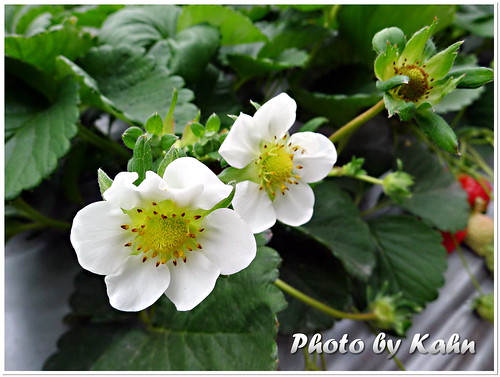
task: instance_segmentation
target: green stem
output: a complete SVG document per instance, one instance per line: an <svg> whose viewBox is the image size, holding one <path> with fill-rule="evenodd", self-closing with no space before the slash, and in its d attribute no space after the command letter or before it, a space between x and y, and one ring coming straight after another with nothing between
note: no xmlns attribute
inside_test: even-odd
<svg viewBox="0 0 500 377"><path fill-rule="evenodd" d="M102 137L91 131L86 127L78 123L78 129L80 136L89 142L105 150L111 151L120 157L127 159L131 157L129 152L117 143L107 138Z"/></svg>
<svg viewBox="0 0 500 377"><path fill-rule="evenodd" d="M61 221L55 220L49 217L42 214L32 207L21 198L19 198L11 202L13 206L22 212L29 218L45 226L54 228L59 229L67 230L71 228L71 224Z"/></svg>
<svg viewBox="0 0 500 377"><path fill-rule="evenodd" d="M354 176L354 178L367 182L374 184L382 185L382 186L384 185L384 181L380 179L366 175L360 174L362 175L358 175Z"/></svg>
<svg viewBox="0 0 500 377"><path fill-rule="evenodd" d="M494 173L491 169L486 163L482 157L476 149L469 146L469 153L474 160L474 161L490 178L492 181L494 178Z"/></svg>
<svg viewBox="0 0 500 377"><path fill-rule="evenodd" d="M473 285L478 292L479 292L482 296L483 292L480 285L476 279L474 275L470 269L469 265L464 255L460 246L456 240L452 235L452 238L456 248L456 252L457 252L462 263Z"/></svg>
<svg viewBox="0 0 500 377"><path fill-rule="evenodd" d="M308 305L324 313L336 318L341 319L348 319L364 321L372 320L376 319L376 315L373 313L349 313L338 310L330 307L318 301L294 288L281 280L277 279L275 283L280 289L299 300Z"/></svg>
<svg viewBox="0 0 500 377"><path fill-rule="evenodd" d="M323 353L321 353L320 356L321 369L324 371L327 371L327 367L325 358L325 354Z"/></svg>
<svg viewBox="0 0 500 377"><path fill-rule="evenodd" d="M350 121L346 124L330 135L329 139L333 142L336 142L344 138L348 137L354 132L362 125L366 122L374 117L379 113L385 108L384 100L382 98L379 102L355 118Z"/></svg>

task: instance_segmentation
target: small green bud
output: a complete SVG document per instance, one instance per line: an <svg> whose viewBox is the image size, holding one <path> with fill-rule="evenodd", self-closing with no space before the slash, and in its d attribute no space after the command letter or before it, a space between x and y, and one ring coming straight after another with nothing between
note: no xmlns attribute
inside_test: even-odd
<svg viewBox="0 0 500 377"><path fill-rule="evenodd" d="M147 132L156 135L161 135L163 127L163 122L161 118L158 114L159 113L155 113L149 117L146 122L145 128Z"/></svg>
<svg viewBox="0 0 500 377"><path fill-rule="evenodd" d="M206 130L212 132L218 132L220 128L220 120L218 116L214 113L208 118L208 119L206 123Z"/></svg>
<svg viewBox="0 0 500 377"><path fill-rule="evenodd" d="M343 175L349 176L366 175L367 172L363 169L362 168L362 167L364 163L364 158L357 158L353 156L350 162L346 164L342 167L343 173Z"/></svg>
<svg viewBox="0 0 500 377"><path fill-rule="evenodd" d="M384 296L370 303L370 310L375 314L377 318L373 323L380 329L390 329L395 321L395 308L394 303L392 297Z"/></svg>
<svg viewBox="0 0 500 377"><path fill-rule="evenodd" d="M494 322L494 297L493 293L489 293L491 294L482 295L475 299L473 303L473 307L479 315L482 318L492 323Z"/></svg>
<svg viewBox="0 0 500 377"><path fill-rule="evenodd" d="M408 188L414 183L412 176L407 173L403 171L397 171L387 175L383 180L383 192L397 202L399 202L406 198L411 197L411 192Z"/></svg>
<svg viewBox="0 0 500 377"><path fill-rule="evenodd" d="M131 149L134 149L137 139L144 134L144 132L141 128L137 127L130 127L123 132L122 139L123 141L126 146Z"/></svg>
<svg viewBox="0 0 500 377"><path fill-rule="evenodd" d="M196 137L200 138L204 135L205 131L205 129L202 124L201 124L197 122L194 122L190 124L191 129L193 133Z"/></svg>

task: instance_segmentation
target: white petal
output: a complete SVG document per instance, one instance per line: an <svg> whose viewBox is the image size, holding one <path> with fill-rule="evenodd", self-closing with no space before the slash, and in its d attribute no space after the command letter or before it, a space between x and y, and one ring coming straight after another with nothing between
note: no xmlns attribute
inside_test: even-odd
<svg viewBox="0 0 500 377"><path fill-rule="evenodd" d="M123 246L134 238L132 233L121 228L121 225L128 224L130 218L119 208L106 201L99 201L86 206L77 213L73 221L70 237L71 242L76 252L78 260L82 267L94 273L104 275L115 273L120 268L124 261L130 254L130 249Z"/></svg>
<svg viewBox="0 0 500 377"><path fill-rule="evenodd" d="M296 172L304 182L315 182L324 178L331 170L337 159L337 154L335 146L328 138L321 134L312 132L300 132L292 135L289 140L293 146L299 146L305 150L302 154L300 148L294 158L294 165L298 165L304 167Z"/></svg>
<svg viewBox="0 0 500 377"><path fill-rule="evenodd" d="M289 185L289 190L285 191L285 196L278 192L273 202L273 205L276 212L277 219L286 224L293 226L299 226L307 222L311 219L313 213L314 199L314 192L308 184L299 182L299 185Z"/></svg>
<svg viewBox="0 0 500 377"><path fill-rule="evenodd" d="M227 209L218 209L211 213L204 219L203 224L205 230L198 239L203 248L203 255L213 263L220 268L220 273L226 275L235 273L247 267L255 257L256 253L256 242L250 228L235 211Z"/></svg>
<svg viewBox="0 0 500 377"><path fill-rule="evenodd" d="M244 181L236 185L236 189L232 204L234 209L250 227L253 233L259 233L273 226L276 221L276 215L271 201L265 190L259 190L259 185L250 181Z"/></svg>
<svg viewBox="0 0 500 377"><path fill-rule="evenodd" d="M253 118L243 113L240 113L224 141L220 147L219 152L224 159L232 166L236 168L243 168L259 156L260 135L258 127L254 125Z"/></svg>
<svg viewBox="0 0 500 377"><path fill-rule="evenodd" d="M208 296L214 288L217 279L220 273L218 268L199 252L192 252L187 255L187 263L181 261L175 266L169 263L171 275L171 282L165 292L166 296L175 304L177 310L182 311L190 310L196 306Z"/></svg>
<svg viewBox="0 0 500 377"><path fill-rule="evenodd" d="M167 186L164 180L158 175L152 171L147 171L146 176L144 180L138 187L138 191L142 200L150 202L151 201L160 202L168 199L172 199L172 195L168 192Z"/></svg>
<svg viewBox="0 0 500 377"><path fill-rule="evenodd" d="M180 189L186 189L200 184L203 185L203 192L192 200L192 205L197 208L206 209L210 209L224 198L228 197L232 190L232 186L224 184L208 167L196 159L189 157L183 157L175 160L167 166L163 178L169 188Z"/></svg>
<svg viewBox="0 0 500 377"><path fill-rule="evenodd" d="M127 311L140 311L152 305L158 300L168 287L170 280L170 271L166 265L161 265L156 267L156 259L149 259L142 263L142 255L135 255L127 258L121 270L116 275L108 275L105 279L107 290L111 305L118 310Z"/></svg>
<svg viewBox="0 0 500 377"><path fill-rule="evenodd" d="M137 191L137 187L133 184L138 178L138 174L135 172L122 172L117 174L110 188L103 193L103 198L116 206L127 210L138 206L141 201Z"/></svg>
<svg viewBox="0 0 500 377"><path fill-rule="evenodd" d="M292 126L294 124L296 117L296 102L285 93L281 93L267 102L258 109L253 118L255 124L260 130L261 138L265 140L272 141L273 137L281 138Z"/></svg>

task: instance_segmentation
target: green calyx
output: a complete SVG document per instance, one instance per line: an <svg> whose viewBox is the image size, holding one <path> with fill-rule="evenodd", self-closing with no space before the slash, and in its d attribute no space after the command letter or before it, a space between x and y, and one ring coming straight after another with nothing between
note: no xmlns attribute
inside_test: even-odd
<svg viewBox="0 0 500 377"><path fill-rule="evenodd" d="M377 87L391 97L393 101L385 101L390 116L397 113L402 120L409 120L417 108L426 103L432 106L438 103L444 96L454 89L460 80L453 82L453 88L449 88L449 79L443 80L450 70L457 54L458 49L462 42L458 42L435 55L435 47L430 39L437 24L437 19L432 24L419 30L406 42L403 37L403 32L397 28L390 28L382 30L374 36L373 43L375 50L379 53L375 61L374 67L376 76L380 80ZM408 77L408 80L392 78L397 77ZM416 106L408 106L411 102Z"/></svg>

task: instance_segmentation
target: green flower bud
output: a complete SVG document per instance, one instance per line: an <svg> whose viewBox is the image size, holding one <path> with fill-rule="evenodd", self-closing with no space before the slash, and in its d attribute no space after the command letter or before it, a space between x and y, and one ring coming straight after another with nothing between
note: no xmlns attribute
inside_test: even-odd
<svg viewBox="0 0 500 377"><path fill-rule="evenodd" d="M479 315L482 318L492 323L494 322L494 297L493 293L489 293L491 294L482 295L475 299L474 304L473 302L473 307Z"/></svg>
<svg viewBox="0 0 500 377"><path fill-rule="evenodd" d="M411 193L408 187L414 184L412 176L407 173L403 171L397 171L387 175L383 180L383 192L397 202L399 202L406 198L410 197Z"/></svg>

